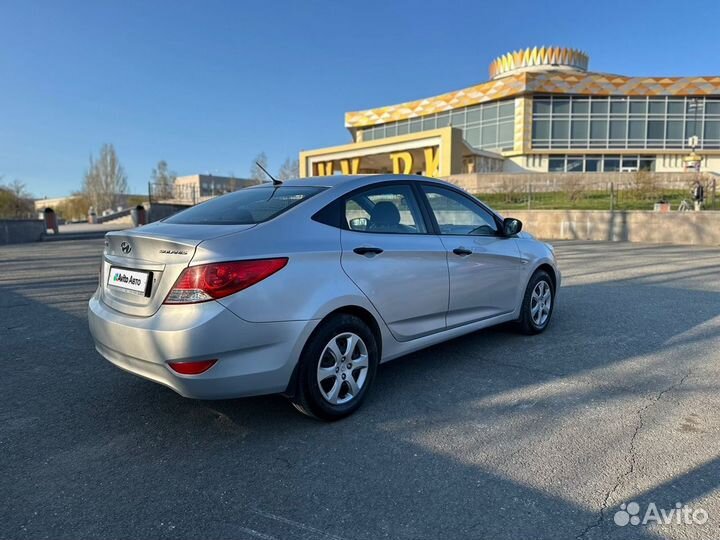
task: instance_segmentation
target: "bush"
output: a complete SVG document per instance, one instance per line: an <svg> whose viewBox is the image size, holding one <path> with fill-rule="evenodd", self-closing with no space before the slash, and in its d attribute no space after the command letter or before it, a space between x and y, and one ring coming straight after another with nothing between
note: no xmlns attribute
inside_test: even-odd
<svg viewBox="0 0 720 540"><path fill-rule="evenodd" d="M646 201L656 201L660 195L657 183L653 175L647 171L641 170L632 174L629 187L629 193L635 200Z"/></svg>
<svg viewBox="0 0 720 540"><path fill-rule="evenodd" d="M90 203L88 198L84 195L80 193L74 193L72 196L59 204L54 209L57 215L67 221L77 221L87 219Z"/></svg>
<svg viewBox="0 0 720 540"><path fill-rule="evenodd" d="M7 219L26 219L35 217L34 206L33 202L28 198L18 196L11 190L0 185L0 218Z"/></svg>

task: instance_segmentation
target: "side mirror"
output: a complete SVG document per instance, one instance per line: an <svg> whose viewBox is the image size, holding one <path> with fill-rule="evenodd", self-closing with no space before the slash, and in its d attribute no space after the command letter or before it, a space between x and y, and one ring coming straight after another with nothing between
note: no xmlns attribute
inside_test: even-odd
<svg viewBox="0 0 720 540"><path fill-rule="evenodd" d="M522 229L522 223L520 220L513 218L505 218L503 221L503 235L507 237L513 236L518 234Z"/></svg>
<svg viewBox="0 0 720 540"><path fill-rule="evenodd" d="M368 223L368 218L354 218L349 221L349 225L351 230L364 231L367 229Z"/></svg>

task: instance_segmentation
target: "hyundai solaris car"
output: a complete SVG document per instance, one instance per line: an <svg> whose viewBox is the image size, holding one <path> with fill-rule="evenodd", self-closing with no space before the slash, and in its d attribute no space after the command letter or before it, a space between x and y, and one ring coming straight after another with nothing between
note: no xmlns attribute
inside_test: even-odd
<svg viewBox="0 0 720 540"><path fill-rule="evenodd" d="M107 233L98 288L89 303L89 325L98 352L117 367L164 385L189 398L220 399L274 393L284 393L301 412L325 420L339 419L357 410L370 390L380 363L488 326L513 321L524 334L544 332L553 314L560 276L552 248L522 231L517 219L503 218L474 197L450 184L421 176L367 175L320 177L254 186L210 200L141 228Z"/></svg>

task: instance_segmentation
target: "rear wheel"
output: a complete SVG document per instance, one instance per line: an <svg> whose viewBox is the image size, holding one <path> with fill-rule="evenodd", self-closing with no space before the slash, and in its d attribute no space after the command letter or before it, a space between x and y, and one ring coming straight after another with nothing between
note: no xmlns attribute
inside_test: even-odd
<svg viewBox="0 0 720 540"><path fill-rule="evenodd" d="M298 410L306 415L329 421L340 419L351 414L360 407L374 378L378 362L378 348L374 335L366 324L359 318L346 314L341 314L326 321L314 332L305 347L300 359L297 393L292 399L293 404Z"/></svg>
<svg viewBox="0 0 720 540"><path fill-rule="evenodd" d="M519 327L522 332L529 335L539 333L544 331L549 323L554 306L554 301L555 293L552 280L547 272L543 270L538 270L531 278L526 289L522 304L520 317L518 321Z"/></svg>

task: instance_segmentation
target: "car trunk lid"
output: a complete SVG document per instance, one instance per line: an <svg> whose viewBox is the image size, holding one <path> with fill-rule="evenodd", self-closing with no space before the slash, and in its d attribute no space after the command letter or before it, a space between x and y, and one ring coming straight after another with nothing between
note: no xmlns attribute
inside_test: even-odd
<svg viewBox="0 0 720 540"><path fill-rule="evenodd" d="M206 240L251 229L254 225L191 225L169 224L158 222L136 229L110 232L106 236L102 267L100 276L103 302L115 310L130 315L144 317L153 315L161 305L182 271L188 266L194 255L198 245ZM133 290L129 288L121 288L113 279L117 280L117 275L124 276L132 279L147 280L149 285L141 290Z"/></svg>

